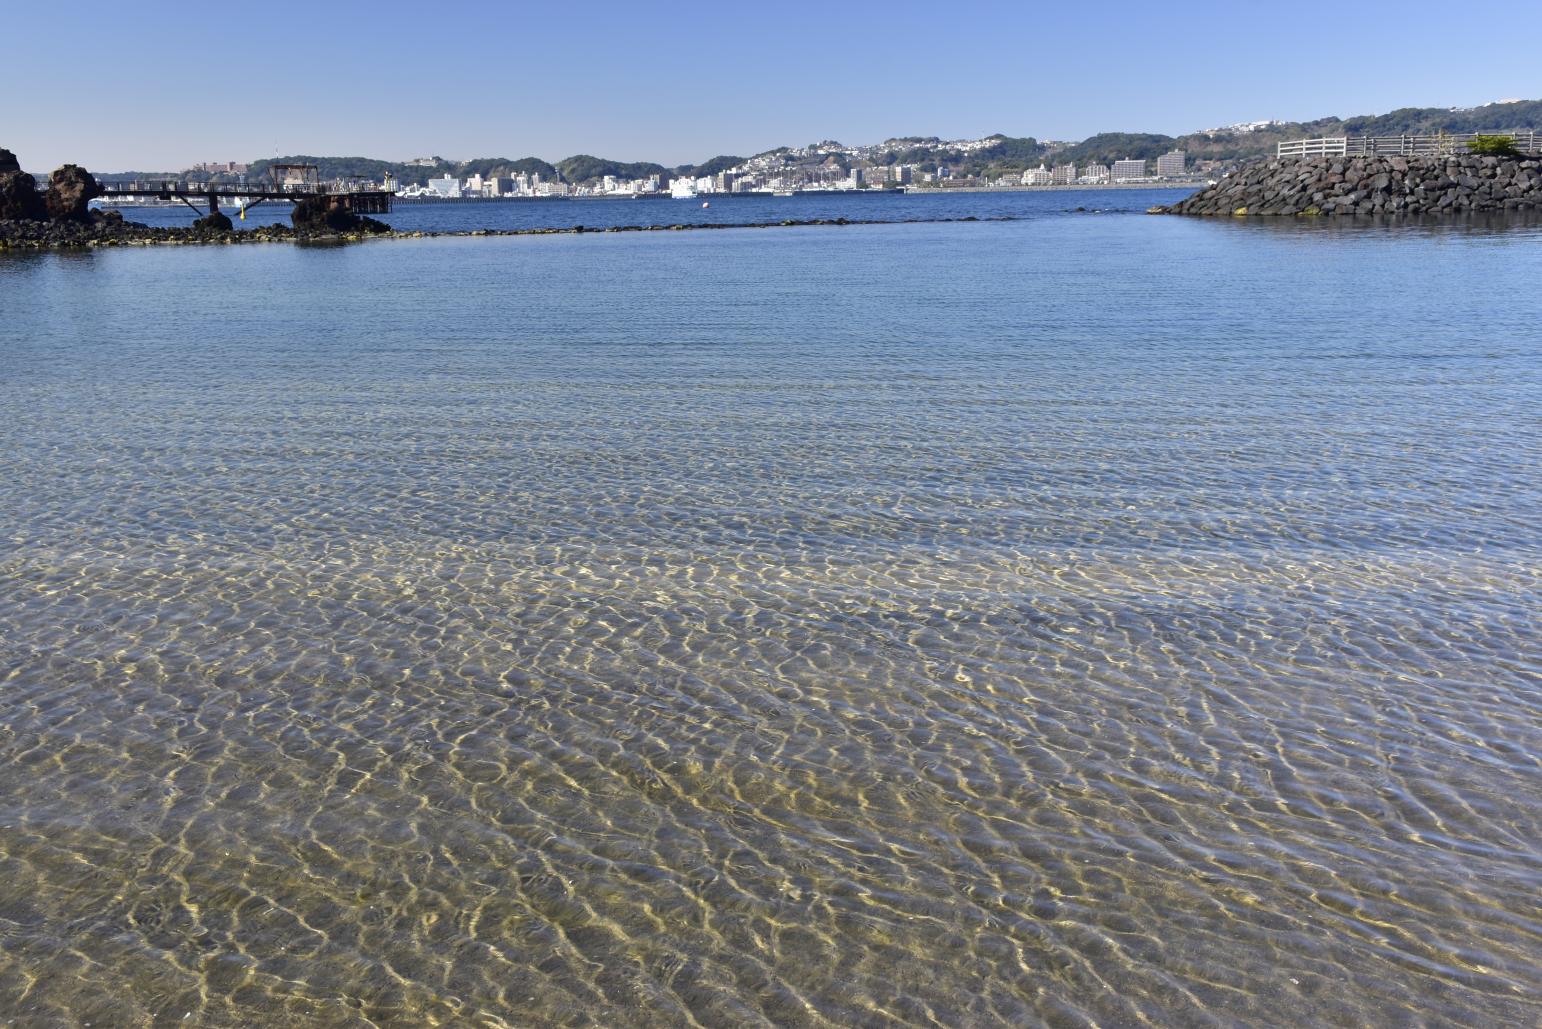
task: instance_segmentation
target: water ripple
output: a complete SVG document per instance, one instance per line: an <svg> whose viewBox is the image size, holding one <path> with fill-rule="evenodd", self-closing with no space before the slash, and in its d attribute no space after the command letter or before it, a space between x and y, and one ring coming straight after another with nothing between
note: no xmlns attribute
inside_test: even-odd
<svg viewBox="0 0 1542 1029"><path fill-rule="evenodd" d="M21 1024L468 1025L1530 1024L1542 1015L1542 804L1539 799L1542 541L1535 317L1476 332L1471 315L1535 277L1539 258L1488 236L1277 233L1133 217L1121 221L854 229L842 235L605 241L437 241L343 251L119 254L9 266L0 449L0 1012ZM1370 294L1328 288L1334 276L1363 275L1369 251L1381 294L1410 306L1419 333L1341 317ZM167 289L195 265L229 301L216 309L166 308ZM1105 282L1059 276L1049 258L1109 256ZM1426 303L1416 285L1464 273L1463 302ZM579 304L562 277L595 284Z"/></svg>

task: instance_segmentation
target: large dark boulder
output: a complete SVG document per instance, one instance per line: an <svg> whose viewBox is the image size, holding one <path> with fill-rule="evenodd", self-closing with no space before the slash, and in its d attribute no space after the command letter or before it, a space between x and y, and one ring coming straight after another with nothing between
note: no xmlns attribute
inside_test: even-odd
<svg viewBox="0 0 1542 1029"><path fill-rule="evenodd" d="M74 164L67 164L53 172L44 199L48 217L54 220L83 221L89 218L89 201L102 195L102 190L96 180L84 169Z"/></svg>
<svg viewBox="0 0 1542 1029"><path fill-rule="evenodd" d="M0 220L43 220L46 216L42 197L37 190L35 181L32 176L22 171L18 160L12 151L0 148Z"/></svg>
<svg viewBox="0 0 1542 1029"><path fill-rule="evenodd" d="M196 230L202 230L220 232L228 232L233 230L233 224L230 218L221 212L215 211L194 221L192 228Z"/></svg>
<svg viewBox="0 0 1542 1029"><path fill-rule="evenodd" d="M35 181L31 175L20 171L0 173L0 221L13 220L33 220L40 221L46 219L46 211L42 195L37 190Z"/></svg>
<svg viewBox="0 0 1542 1029"><path fill-rule="evenodd" d="M292 223L296 231L312 233L382 233L391 231L389 226L375 219L358 215L344 208L331 206L324 198L308 198L295 203L291 216Z"/></svg>

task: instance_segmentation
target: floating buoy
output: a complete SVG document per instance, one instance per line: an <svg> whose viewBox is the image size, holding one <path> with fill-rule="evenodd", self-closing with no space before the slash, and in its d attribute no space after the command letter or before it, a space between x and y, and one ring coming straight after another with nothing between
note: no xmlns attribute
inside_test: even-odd
<svg viewBox="0 0 1542 1029"><path fill-rule="evenodd" d="M705 210L705 208L710 208L710 202L703 202L702 206Z"/></svg>

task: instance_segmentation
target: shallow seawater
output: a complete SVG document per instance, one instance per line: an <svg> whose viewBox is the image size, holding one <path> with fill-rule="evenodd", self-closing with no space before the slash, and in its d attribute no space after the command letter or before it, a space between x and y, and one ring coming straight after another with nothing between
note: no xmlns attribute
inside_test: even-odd
<svg viewBox="0 0 1542 1029"><path fill-rule="evenodd" d="M961 219L1021 219L1056 215L1081 208L1089 212L1143 212L1152 205L1176 203L1199 188L1192 185L1143 188L1111 188L887 193L805 194L781 197L764 194L707 195L698 199L526 198L456 201L398 201L391 212L378 217L400 232L467 232L485 228L499 231L584 227L595 230L618 226L729 225L845 218L851 221L894 222ZM188 226L202 213L180 203L168 206L122 208L126 220L158 226ZM251 208L235 227L248 228L271 223L290 224L291 205L266 202ZM226 213L235 219L240 212L227 206Z"/></svg>
<svg viewBox="0 0 1542 1029"><path fill-rule="evenodd" d="M1542 492L1542 231L1532 227L1262 225L1114 215L987 223L118 251L0 258L0 1016L19 1025L389 1026L1535 1024L1542 1016Z"/></svg>

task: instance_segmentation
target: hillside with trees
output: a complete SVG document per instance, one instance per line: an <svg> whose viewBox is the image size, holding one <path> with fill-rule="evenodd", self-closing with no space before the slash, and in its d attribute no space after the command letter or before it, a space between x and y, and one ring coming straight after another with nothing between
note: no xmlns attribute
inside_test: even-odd
<svg viewBox="0 0 1542 1029"><path fill-rule="evenodd" d="M655 175L666 177L670 170L661 165L647 162L635 162L627 163L599 158L589 155L576 155L558 162L556 168L564 181L571 183L585 183L608 176L624 179L646 178Z"/></svg>
<svg viewBox="0 0 1542 1029"><path fill-rule="evenodd" d="M712 176L732 169L744 163L745 159L738 156L720 155L698 165L685 165L675 169L679 175L699 178L706 176Z"/></svg>
<svg viewBox="0 0 1542 1029"><path fill-rule="evenodd" d="M1527 128L1542 128L1542 99L1490 104L1469 109L1405 108L1382 114L1273 124L1251 131L1220 130L1175 136L1136 132L1105 132L1068 145L1048 145L1032 137L991 136L965 149L932 136L895 137L875 146L828 151L840 145L827 141L812 145L801 158L787 146L766 151L753 159L785 165L823 165L844 172L854 165L916 165L928 168L944 167L955 177L1004 175L1044 163L1107 163L1120 158L1152 159L1172 149L1183 149L1192 160L1235 161L1274 154L1276 143L1288 139L1349 134L1386 136L1446 133L1498 133ZM421 185L431 177L504 176L539 174L545 181L560 179L572 184L592 184L608 174L621 179L713 175L745 163L739 156L719 155L699 164L669 168L653 162L622 162L580 153L553 164L538 158L479 158L455 163L436 156L429 165L358 157L320 157L300 155L254 161L249 176L259 177L274 163L318 164L322 179L356 176L379 180L388 172L403 185Z"/></svg>
<svg viewBox="0 0 1542 1029"><path fill-rule="evenodd" d="M1191 159L1232 161L1273 155L1279 141L1311 137L1347 135L1390 136L1502 132L1542 126L1542 101L1522 101L1511 103L1497 103L1469 109L1406 108L1376 116L1328 117L1302 122L1286 122L1247 132L1193 133L1176 137L1149 133L1102 133L1052 153L1052 163L1105 163L1123 157L1151 159L1171 149L1183 149Z"/></svg>

